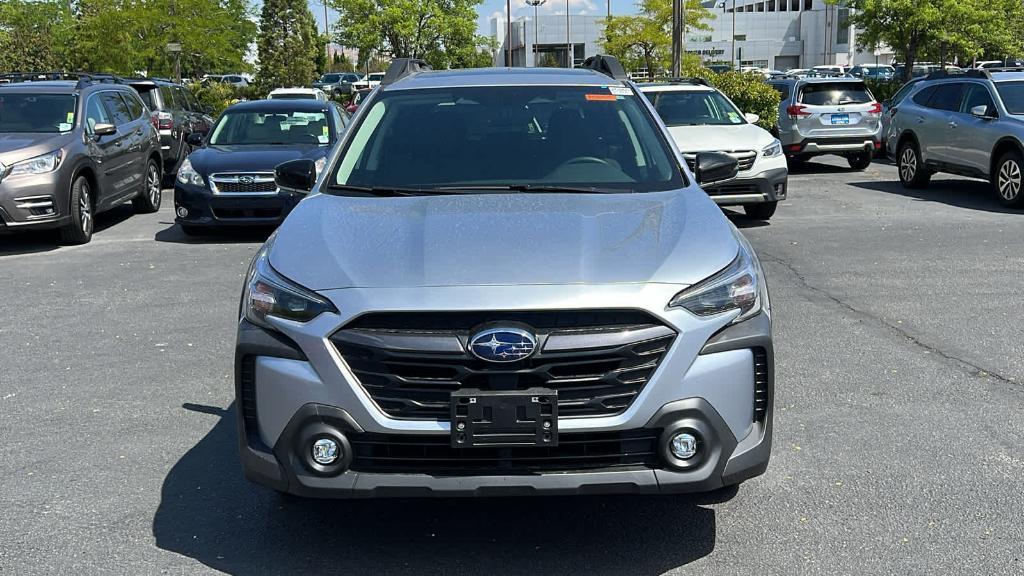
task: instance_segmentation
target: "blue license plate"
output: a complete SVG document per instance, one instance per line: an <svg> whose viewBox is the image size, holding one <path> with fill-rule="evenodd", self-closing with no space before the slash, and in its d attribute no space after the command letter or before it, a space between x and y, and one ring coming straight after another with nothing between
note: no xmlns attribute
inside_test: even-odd
<svg viewBox="0 0 1024 576"><path fill-rule="evenodd" d="M831 124L835 125L839 124L846 125L850 123L849 114L832 114L830 118L831 120Z"/></svg>

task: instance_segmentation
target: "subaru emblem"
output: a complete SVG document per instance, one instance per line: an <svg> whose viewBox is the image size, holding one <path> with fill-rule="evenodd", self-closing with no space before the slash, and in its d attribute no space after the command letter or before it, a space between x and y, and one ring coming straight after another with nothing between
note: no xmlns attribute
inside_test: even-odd
<svg viewBox="0 0 1024 576"><path fill-rule="evenodd" d="M255 177L246 175L244 176L239 176L237 180L239 184L245 184L247 185L255 183Z"/></svg>
<svg viewBox="0 0 1024 576"><path fill-rule="evenodd" d="M491 362L513 362L525 359L533 354L536 349L537 342L534 335L523 329L508 327L500 327L483 330L472 336L469 343L470 352L478 358Z"/></svg>

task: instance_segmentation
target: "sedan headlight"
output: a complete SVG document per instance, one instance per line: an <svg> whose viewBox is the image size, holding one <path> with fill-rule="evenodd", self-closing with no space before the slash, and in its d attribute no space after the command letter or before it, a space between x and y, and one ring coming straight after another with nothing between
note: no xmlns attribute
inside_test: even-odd
<svg viewBox="0 0 1024 576"><path fill-rule="evenodd" d="M193 169L190 160L186 158L178 169L177 179L180 183L203 187L205 184L203 176Z"/></svg>
<svg viewBox="0 0 1024 576"><path fill-rule="evenodd" d="M768 309L767 292L760 267L752 255L752 250L745 240L741 239L738 254L731 264L712 276L680 292L668 303L672 307L682 307L701 317L711 316L738 309L741 313L732 321L735 323L753 317L763 309Z"/></svg>
<svg viewBox="0 0 1024 576"><path fill-rule="evenodd" d="M10 176L40 174L51 172L55 170L59 165L62 158L62 150L57 150L52 152L31 158L11 165L9 174Z"/></svg>
<svg viewBox="0 0 1024 576"><path fill-rule="evenodd" d="M242 300L242 316L250 322L269 329L275 329L267 320L268 316L299 322L309 321L323 312L337 312L336 308L326 299L306 289L283 277L270 266L268 255L272 240L269 240L259 251L252 262L247 277Z"/></svg>
<svg viewBox="0 0 1024 576"><path fill-rule="evenodd" d="M782 150L780 141L776 139L767 147L763 148L762 153L763 157L768 158L774 157L778 156L782 154Z"/></svg>

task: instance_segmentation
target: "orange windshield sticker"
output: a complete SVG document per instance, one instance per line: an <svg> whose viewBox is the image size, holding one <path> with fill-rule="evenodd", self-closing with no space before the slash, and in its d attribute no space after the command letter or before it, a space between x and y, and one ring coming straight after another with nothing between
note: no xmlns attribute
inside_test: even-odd
<svg viewBox="0 0 1024 576"><path fill-rule="evenodd" d="M613 94L597 94L589 93L585 95L586 101L616 101L617 96Z"/></svg>

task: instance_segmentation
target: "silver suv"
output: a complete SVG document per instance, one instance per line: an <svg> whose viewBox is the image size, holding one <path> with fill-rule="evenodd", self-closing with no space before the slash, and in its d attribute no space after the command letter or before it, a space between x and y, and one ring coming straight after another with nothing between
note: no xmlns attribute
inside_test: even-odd
<svg viewBox="0 0 1024 576"><path fill-rule="evenodd" d="M934 74L926 80L918 82L911 93L895 108L887 141L887 154L897 162L900 182L909 189L926 187L933 172L943 172L990 180L999 202L1008 207L1024 207L1021 183L1024 166L1024 124L1020 118L1024 113L1024 72L973 70L961 75Z"/></svg>
<svg viewBox="0 0 1024 576"><path fill-rule="evenodd" d="M870 165L874 152L881 149L881 123L882 105L876 100L861 78L804 78L774 80L769 82L781 95L778 119L777 134L787 158L796 163L802 163L815 156L833 154L845 157L852 169L863 170Z"/></svg>
<svg viewBox="0 0 1024 576"><path fill-rule="evenodd" d="M430 71L420 62L399 58L364 104L319 178L312 160L292 160L275 170L280 188L313 193L301 201L253 260L243 289L236 350L236 388L243 467L248 478L283 492L313 496L477 495L557 493L708 491L762 474L768 465L772 427L773 355L769 301L763 273L752 248L698 185L736 176L737 160L717 152L699 153L692 173L648 102L614 59L594 56L578 69L528 68Z"/></svg>

